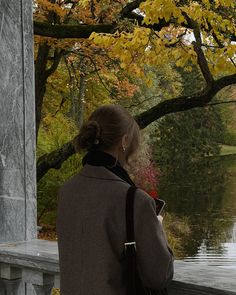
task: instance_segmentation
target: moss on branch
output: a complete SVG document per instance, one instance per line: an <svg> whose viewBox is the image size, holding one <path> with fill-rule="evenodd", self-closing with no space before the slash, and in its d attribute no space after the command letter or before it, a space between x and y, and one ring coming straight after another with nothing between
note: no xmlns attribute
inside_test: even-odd
<svg viewBox="0 0 236 295"><path fill-rule="evenodd" d="M48 37L56 38L60 39L60 38L64 39L65 38L88 38L91 34L92 32L103 33L110 33L114 32L115 26L111 24L92 24L70 25L53 25L49 23L45 22L42 22L34 21L34 34L37 35Z"/></svg>

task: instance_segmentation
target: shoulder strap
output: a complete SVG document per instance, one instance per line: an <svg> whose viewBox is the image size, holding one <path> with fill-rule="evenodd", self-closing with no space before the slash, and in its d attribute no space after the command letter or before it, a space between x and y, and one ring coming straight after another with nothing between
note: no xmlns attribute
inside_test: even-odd
<svg viewBox="0 0 236 295"><path fill-rule="evenodd" d="M150 295L168 295L168 292L166 288L162 290L154 290L147 288L145 288L142 284L137 271L136 262L136 245L134 233L134 202L135 192L138 187L131 185L127 191L126 202L126 231L127 239L125 245L125 252L127 267L127 290L126 295L136 295L140 294L145 295L143 294Z"/></svg>
<svg viewBox="0 0 236 295"><path fill-rule="evenodd" d="M135 192L137 188L136 186L130 186L127 193L126 200L126 227L127 241L128 243L133 242L134 242L134 198Z"/></svg>
<svg viewBox="0 0 236 295"><path fill-rule="evenodd" d="M126 240L124 252L125 252L127 271L126 275L127 279L127 295L135 295L136 293L135 278L135 255L136 245L134 239L134 207L134 197L137 187L131 185L127 191L126 202Z"/></svg>

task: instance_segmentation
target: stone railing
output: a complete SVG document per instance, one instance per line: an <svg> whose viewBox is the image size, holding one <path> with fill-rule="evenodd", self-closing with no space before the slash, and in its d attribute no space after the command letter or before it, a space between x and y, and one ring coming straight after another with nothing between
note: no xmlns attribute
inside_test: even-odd
<svg viewBox="0 0 236 295"><path fill-rule="evenodd" d="M57 242L37 239L29 241L4 244L0 244L0 295L50 295L53 288L60 288L58 252ZM226 267L228 266L212 266L181 261L176 260L175 263L175 274L174 279L169 288L169 295L229 295L236 295L236 266Z"/></svg>
<svg viewBox="0 0 236 295"><path fill-rule="evenodd" d="M52 288L59 288L60 286L57 242L42 240L38 239L25 242L20 242L5 244L0 244L0 295L4 294L9 295L29 295L33 294L42 295L47 295L51 294Z"/></svg>

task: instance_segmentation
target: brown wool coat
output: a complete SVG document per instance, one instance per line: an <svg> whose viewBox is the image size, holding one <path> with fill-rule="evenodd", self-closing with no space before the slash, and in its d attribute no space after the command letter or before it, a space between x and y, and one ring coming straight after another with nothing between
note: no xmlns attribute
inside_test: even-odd
<svg viewBox="0 0 236 295"><path fill-rule="evenodd" d="M77 174L73 176L62 185L58 192L59 199L57 213L56 226L58 241L61 295L125 295L126 280L124 276L122 255L126 238L125 215L126 193L130 185L104 167L86 164ZM165 287L171 280L173 276L173 259L172 252L168 247L162 226L155 213L155 202L144 190L138 189L135 196L134 211L134 228L136 240L137 258L141 279L146 286L157 289Z"/></svg>

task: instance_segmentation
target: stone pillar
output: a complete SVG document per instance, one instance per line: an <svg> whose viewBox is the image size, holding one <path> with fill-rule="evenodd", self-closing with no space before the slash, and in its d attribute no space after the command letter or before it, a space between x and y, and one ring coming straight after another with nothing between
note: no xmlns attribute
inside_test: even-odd
<svg viewBox="0 0 236 295"><path fill-rule="evenodd" d="M35 114L34 81L33 36L32 7L32 0L0 0L0 243L12 242L29 240L37 238L37 217L36 194L36 170L35 147L36 143L35 136Z"/></svg>

